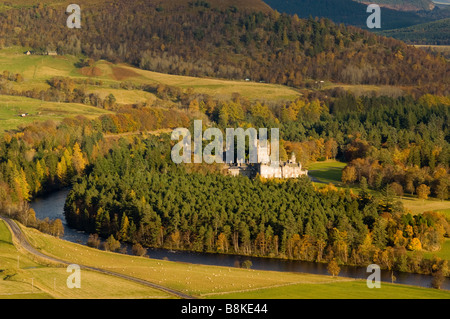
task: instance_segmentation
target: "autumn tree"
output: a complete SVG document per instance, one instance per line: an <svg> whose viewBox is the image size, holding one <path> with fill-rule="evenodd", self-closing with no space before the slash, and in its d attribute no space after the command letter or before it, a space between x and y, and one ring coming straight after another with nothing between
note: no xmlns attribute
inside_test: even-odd
<svg viewBox="0 0 450 319"><path fill-rule="evenodd" d="M424 200L428 199L428 197L430 193L430 187L424 184L421 184L416 188L416 192L419 199L423 199Z"/></svg>
<svg viewBox="0 0 450 319"><path fill-rule="evenodd" d="M241 263L241 267L245 269L250 269L252 266L253 265L251 261L250 260L246 260Z"/></svg>
<svg viewBox="0 0 450 319"><path fill-rule="evenodd" d="M339 273L341 269L340 268L335 258L333 258L328 264L327 269L329 274L330 274L334 277L338 276Z"/></svg>
<svg viewBox="0 0 450 319"><path fill-rule="evenodd" d="M118 239L121 241L128 241L129 238L128 237L129 226L130 226L129 220L126 214L123 214L122 217L119 234L118 235Z"/></svg>
<svg viewBox="0 0 450 319"><path fill-rule="evenodd" d="M133 255L139 256L143 256L147 254L147 250L139 243L135 243L132 247L132 251Z"/></svg>
<svg viewBox="0 0 450 319"><path fill-rule="evenodd" d="M324 147L325 147L324 154L326 159L335 159L338 151L338 144L333 138L326 140Z"/></svg>
<svg viewBox="0 0 450 319"><path fill-rule="evenodd" d="M422 245L420 239L416 237L412 238L407 246L407 249L414 251L418 251L422 250Z"/></svg>
<svg viewBox="0 0 450 319"><path fill-rule="evenodd" d="M342 177L341 179L344 184L351 184L355 182L357 178L356 171L355 167L353 166L348 165L343 169L342 173Z"/></svg>
<svg viewBox="0 0 450 319"><path fill-rule="evenodd" d="M62 157L60 161L58 162L56 170L56 174L59 182L63 185L65 185L67 181L67 166L66 162L65 157Z"/></svg>
<svg viewBox="0 0 450 319"><path fill-rule="evenodd" d="M448 194L449 186L450 185L448 176L444 177L442 177L438 179L437 184L435 189L436 197L442 201L447 199L448 198Z"/></svg>
<svg viewBox="0 0 450 319"><path fill-rule="evenodd" d="M64 227L62 222L61 219L58 218L53 221L51 225L51 234L56 237L62 237L64 234Z"/></svg>
<svg viewBox="0 0 450 319"><path fill-rule="evenodd" d="M217 243L216 241L217 250L220 252L227 252L228 250L228 241L225 234L223 232L218 235Z"/></svg>
<svg viewBox="0 0 450 319"><path fill-rule="evenodd" d="M445 280L446 276L447 276L449 271L448 268L448 262L447 260L443 260L437 257L434 257L431 272L433 277L432 280L432 287L436 289L440 289Z"/></svg>
<svg viewBox="0 0 450 319"><path fill-rule="evenodd" d="M90 234L88 239L87 244L90 247L97 248L97 250L100 246L101 242L99 237L98 234Z"/></svg>
<svg viewBox="0 0 450 319"><path fill-rule="evenodd" d="M193 99L189 104L188 109L191 111L195 112L200 110L200 106L198 101L197 99Z"/></svg>
<svg viewBox="0 0 450 319"><path fill-rule="evenodd" d="M104 249L108 251L112 251L114 252L119 250L121 245L119 241L115 239L116 238L112 235L111 234L105 242L104 245Z"/></svg>
<svg viewBox="0 0 450 319"><path fill-rule="evenodd" d="M87 161L84 156L81 150L80 145L76 142L73 147L72 163L75 171L78 174L82 173L87 165Z"/></svg>

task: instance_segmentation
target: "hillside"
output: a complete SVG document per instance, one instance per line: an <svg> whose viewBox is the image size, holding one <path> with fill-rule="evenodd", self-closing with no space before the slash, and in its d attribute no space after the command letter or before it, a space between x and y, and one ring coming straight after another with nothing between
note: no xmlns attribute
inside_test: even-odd
<svg viewBox="0 0 450 319"><path fill-rule="evenodd" d="M287 85L297 87L305 86L310 80L327 80L355 84L415 85L419 83L433 85L443 82L448 65L437 59L426 59L424 52L406 46L400 42L377 37L370 33L355 28L335 25L329 21L316 21L312 19L301 19L273 12L265 13L258 9L265 8L260 1L256 1L255 12L248 12L235 7L218 9L206 2L195 2L192 6L186 5L186 0L161 3L154 1L117 1L106 6L97 6L83 10L84 25L78 30L65 28L65 15L58 14L58 9L50 7L17 8L4 11L0 16L0 25L7 25L0 33L2 46L18 45L31 48L39 54L55 49L59 54L86 55L96 60L103 59L113 62L125 62L150 71L199 77L214 77L243 80L247 78L253 81ZM398 51L407 60L408 64L394 57ZM409 65L415 65L419 68L413 72Z"/></svg>
<svg viewBox="0 0 450 319"><path fill-rule="evenodd" d="M186 8L194 6L198 6L218 9L222 10L231 7L235 7L241 10L256 10L266 12L273 11L270 7L261 0L248 0L244 1L234 0L209 0L205 1L197 0L167 0L163 1L151 0L147 2L157 5L161 8L169 9L180 8ZM43 7L50 6L52 7L67 6L68 2L64 0L38 0L40 1L32 0L0 0L0 5L2 4L7 8L30 7ZM111 0L79 0L75 2L82 7L93 7L115 2Z"/></svg>
<svg viewBox="0 0 450 319"><path fill-rule="evenodd" d="M354 1L366 4L378 4L383 7L403 11L411 11L430 10L434 9L435 5L431 0L373 0L369 1L365 0L354 0Z"/></svg>
<svg viewBox="0 0 450 319"><path fill-rule="evenodd" d="M91 67L79 67L79 58L69 55L56 57L35 55L28 56L22 53L27 49L20 47L13 47L0 50L0 74L7 72L12 75L20 74L21 81L5 81L0 75L0 95L0 113L1 117L0 126L0 132L16 129L31 122L52 120L58 122L65 118L81 115L91 118L113 113L104 109L83 104L84 100L74 101L69 103L61 96L50 96L52 87L49 83L55 78L71 79L76 90L82 90L84 94L97 96L100 100L104 100L112 93L118 106L135 104L160 105L167 104L176 106L178 102L165 100L157 91L156 87L167 87L178 91L180 95L187 90L197 95L213 96L219 99L230 99L237 94L246 99L275 102L292 101L301 96L300 92L292 88L275 84L259 83L241 80L237 81L209 78L198 78L185 76L164 74L139 69L126 64L115 64L102 60L98 61ZM19 116L28 113L26 117ZM152 86L155 90L148 90Z"/></svg>
<svg viewBox="0 0 450 319"><path fill-rule="evenodd" d="M398 39L407 43L423 45L450 45L450 18L445 19L417 25L405 28L395 29L381 32L380 34L388 37L392 37Z"/></svg>
<svg viewBox="0 0 450 319"><path fill-rule="evenodd" d="M278 11L293 14L297 14L300 18L317 17L322 17L330 19L336 23L342 23L359 27L367 30L366 21L369 15L366 11L367 9L367 4L361 3L351 0L300 0L296 1L282 0L265 0L265 2ZM405 27L434 20L434 18L426 15L424 16L414 12L399 11L388 8L382 8L382 29L387 30L395 28Z"/></svg>
<svg viewBox="0 0 450 319"><path fill-rule="evenodd" d="M19 47L0 48L0 72L7 71L14 74L20 74L24 77L21 83L13 82L13 89L19 91L48 89L50 86L47 81L54 77L69 77L78 81L85 80L102 81L102 84L90 85L87 88L89 92L114 91L118 92L117 98L123 97L121 104L131 104L137 102L134 98L154 100L156 95L141 90L138 98L133 90L120 87L120 83L125 82L141 85L147 84L172 86L184 90L192 87L194 93L221 96L229 99L233 93L238 93L249 99L272 100L293 100L300 94L294 89L289 87L240 79L236 81L212 78L205 78L159 73L141 69L122 63L113 63L103 60L98 60L90 67L79 67L80 58L72 55L57 56L33 55L27 56L23 52L27 52L27 48Z"/></svg>

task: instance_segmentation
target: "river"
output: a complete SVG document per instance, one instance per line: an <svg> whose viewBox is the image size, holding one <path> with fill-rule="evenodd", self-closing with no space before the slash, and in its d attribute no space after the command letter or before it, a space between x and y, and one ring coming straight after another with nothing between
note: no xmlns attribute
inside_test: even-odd
<svg viewBox="0 0 450 319"><path fill-rule="evenodd" d="M149 258L160 259L167 259L173 261L209 265L234 267L238 263L249 259L252 263L252 269L291 272L298 272L316 274L328 275L327 265L322 263L256 257L222 254L202 253L183 251L174 251L162 249L147 249ZM30 206L35 210L37 218L42 219L47 217L51 220L59 218L63 221L64 229L64 235L62 239L75 243L86 244L89 236L87 233L75 230L68 227L64 217L64 206L66 197L70 190L67 189L55 192L48 196L34 200ZM431 281L432 277L428 275L394 272L396 278L395 283L431 288ZM342 266L339 276L345 277L366 279L369 274L364 267ZM382 282L391 282L391 272L387 271L381 271L381 278ZM442 286L443 289L450 290L450 281L448 277ZM127 253L130 253L130 247L126 245Z"/></svg>

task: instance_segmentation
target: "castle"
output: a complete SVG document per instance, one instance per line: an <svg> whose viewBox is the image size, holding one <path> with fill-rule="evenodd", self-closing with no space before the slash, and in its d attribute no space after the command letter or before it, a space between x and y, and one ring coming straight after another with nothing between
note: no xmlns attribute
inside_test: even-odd
<svg viewBox="0 0 450 319"><path fill-rule="evenodd" d="M228 174L232 176L246 176L250 178L254 178L259 175L264 178L280 178L284 179L289 178L296 178L306 174L307 177L307 170L302 170L302 167L301 163L297 163L295 153L293 153L289 161L276 164L271 162L269 152L270 154L269 145L265 148L258 145L258 162L255 164L246 163L230 164L228 168Z"/></svg>

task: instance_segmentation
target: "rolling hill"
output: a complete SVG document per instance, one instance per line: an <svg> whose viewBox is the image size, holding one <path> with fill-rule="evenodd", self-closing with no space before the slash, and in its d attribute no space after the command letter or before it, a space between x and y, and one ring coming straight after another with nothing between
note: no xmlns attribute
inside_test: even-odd
<svg viewBox="0 0 450 319"><path fill-rule="evenodd" d="M130 83L138 85L164 85L178 88L182 90L192 88L195 93L221 96L228 99L232 97L233 93L238 93L242 96L251 100L255 99L276 101L285 100L293 100L301 94L293 88L279 85L240 80L236 81L212 78L203 78L166 74L144 70L121 63L116 64L103 60L98 60L92 68L99 72L95 74L88 72L87 68L80 68L76 66L79 59L73 55L58 56L58 57L35 55L28 56L22 53L27 49L20 47L12 47L0 50L0 72L6 71L23 75L24 79L22 83L14 83L13 89L20 91L49 88L48 80L54 77L69 77L77 81L89 79L97 81L102 81L102 85L87 85L86 90L90 93L106 94L114 93L118 103L123 104L130 104L147 100L157 100L156 96L149 92L121 88L119 83Z"/></svg>
<svg viewBox="0 0 450 319"><path fill-rule="evenodd" d="M373 0L369 1L365 0L354 0L354 1L366 4L378 4L383 7L401 11L411 11L430 10L434 9L435 5L432 0Z"/></svg>
<svg viewBox="0 0 450 319"><path fill-rule="evenodd" d="M368 30L366 20L370 14L366 12L367 8L367 4L362 3L351 0L300 0L296 1L282 0L265 0L265 2L278 11L293 14L297 14L300 18L317 17L322 17L330 19L334 22L343 24L356 26ZM431 15L420 15L415 12L399 11L384 7L382 10L382 20L381 24L382 30L386 30L410 26L435 20Z"/></svg>
<svg viewBox="0 0 450 319"><path fill-rule="evenodd" d="M422 51L408 47L400 42L375 36L359 29L337 25L327 20L301 19L270 10L263 2L256 0L243 4L236 1L199 1L173 0L162 3L158 1L116 1L101 5L106 0L98 0L97 5L83 9L83 27L77 30L69 29L64 25L68 15L60 13L61 8L53 5L32 7L11 8L0 15L0 25L6 26L0 32L0 46L17 45L30 48L39 53L56 50L60 54L85 55L97 60L102 59L114 62L124 62L143 69L156 72L197 77L212 77L237 80L248 79L252 81L301 87L314 80L326 80L354 84L399 85L434 84L443 82L448 65L437 59L427 59ZM402 62L398 53L407 60L409 65ZM419 68L412 73L411 64Z"/></svg>
<svg viewBox="0 0 450 319"><path fill-rule="evenodd" d="M381 32L382 35L398 39L407 43L423 45L450 45L450 18L440 20L427 23L404 28L389 30Z"/></svg>
<svg viewBox="0 0 450 319"><path fill-rule="evenodd" d="M128 105L142 103L152 105L156 103L163 103L156 93L143 90L143 86L164 86L174 88L181 91L192 90L193 94L197 94L214 96L219 99L231 99L233 95L238 94L242 97L251 100L278 102L287 101L293 101L301 95L298 91L292 88L275 84L259 83L244 80L236 81L211 78L198 78L185 76L165 74L139 69L126 64L114 64L104 60L98 60L92 68L98 71L94 74L85 68L77 67L78 58L71 55L53 57L49 56L34 55L28 56L22 53L27 49L20 47L11 47L0 50L0 73L5 71L11 74L20 74L24 79L20 82L8 81L6 85L16 93L4 95L0 94L0 132L13 130L36 121L45 121L50 120L58 122L68 117L75 117L81 115L89 118L93 118L113 112L80 103L66 103L55 101L45 101L38 98L33 98L25 92L44 91L51 89L49 82L53 77L69 78L76 83L76 87L82 89L88 94L94 94L103 100L112 93L118 105ZM6 83L2 82L0 88L4 88ZM22 118L21 114L29 114Z"/></svg>

